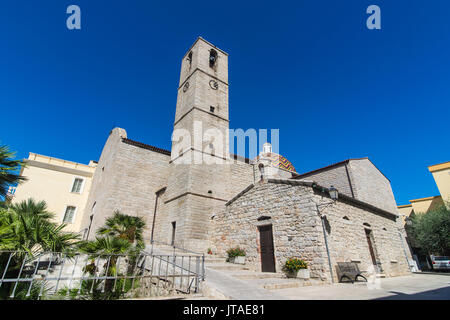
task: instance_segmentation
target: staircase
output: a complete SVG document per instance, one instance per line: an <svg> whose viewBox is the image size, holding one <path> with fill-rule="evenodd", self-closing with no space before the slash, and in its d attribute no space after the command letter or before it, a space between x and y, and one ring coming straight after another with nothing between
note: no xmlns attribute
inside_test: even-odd
<svg viewBox="0 0 450 320"><path fill-rule="evenodd" d="M234 264L226 262L226 258L214 255L204 254L205 268L205 281L201 282L201 296L189 296L184 299L212 299L235 300L283 300L287 298L277 293L278 289L294 288L308 286L315 284L314 280L294 279L287 278L282 274L277 273L257 272L251 270L245 265ZM166 245L154 244L153 249L153 254L172 255L182 254L187 255L185 251ZM193 258L200 255L192 254ZM321 285L321 282L316 283ZM148 247L147 251L150 251Z"/></svg>
<svg viewBox="0 0 450 320"><path fill-rule="evenodd" d="M286 299L286 297L277 293L277 289L293 288L312 285L313 280L293 279L287 279L283 274L260 272L251 271L247 266L237 264L227 263L225 257L209 256L205 264L206 274L206 278L202 285L203 299L260 300L275 300Z"/></svg>

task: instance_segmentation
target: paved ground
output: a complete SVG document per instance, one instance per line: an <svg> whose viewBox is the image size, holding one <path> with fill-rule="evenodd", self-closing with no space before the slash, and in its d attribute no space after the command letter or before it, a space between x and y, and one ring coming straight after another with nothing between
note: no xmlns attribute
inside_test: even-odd
<svg viewBox="0 0 450 320"><path fill-rule="evenodd" d="M369 287L365 282L333 284L269 290L259 287L255 281L240 281L220 272L214 270L210 270L206 273L209 275L210 283L220 288L225 297L213 294L214 299L221 299L226 298L236 300L246 299L251 300L361 300L450 300L450 274L446 275L426 274L413 274L409 276L388 278L379 279L379 283ZM191 297L194 299L210 299L213 297ZM210 282L213 277L213 283Z"/></svg>
<svg viewBox="0 0 450 320"><path fill-rule="evenodd" d="M224 258L215 258L207 257L210 261L206 263L206 282L202 284L204 291L204 296L195 295L184 298L196 300L203 299L266 300L365 300L379 299L400 300L428 299L433 300L450 300L450 273L416 273L409 276L378 279L379 283L372 284L368 286L365 282L338 284L305 286L301 283L297 283L298 279L286 279L273 274L250 272L245 267L224 262Z"/></svg>
<svg viewBox="0 0 450 320"><path fill-rule="evenodd" d="M236 300L282 300L286 298L278 294L278 292L264 289L254 284L237 279L226 273L212 269L206 268L206 275L207 283L204 287L205 292L207 295L211 295L216 298L220 298Z"/></svg>
<svg viewBox="0 0 450 320"><path fill-rule="evenodd" d="M336 300L344 299L359 300L377 299L400 300L412 300L416 299L435 300L450 300L450 275L420 274L414 274L410 276L387 278L381 279L379 288L369 289L365 283L349 284L339 284L282 289L276 290L277 294L284 296L287 299L302 299L313 300L317 299Z"/></svg>

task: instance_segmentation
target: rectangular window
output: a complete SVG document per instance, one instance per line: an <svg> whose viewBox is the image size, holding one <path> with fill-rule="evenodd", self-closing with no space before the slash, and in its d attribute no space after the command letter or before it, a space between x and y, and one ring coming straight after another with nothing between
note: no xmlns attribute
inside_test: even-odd
<svg viewBox="0 0 450 320"><path fill-rule="evenodd" d="M83 183L83 179L79 178L75 178L72 188L71 192L75 193L79 193L81 192L81 188Z"/></svg>
<svg viewBox="0 0 450 320"><path fill-rule="evenodd" d="M73 222L75 211L76 208L73 206L67 206L66 209L63 221L65 223L73 223Z"/></svg>

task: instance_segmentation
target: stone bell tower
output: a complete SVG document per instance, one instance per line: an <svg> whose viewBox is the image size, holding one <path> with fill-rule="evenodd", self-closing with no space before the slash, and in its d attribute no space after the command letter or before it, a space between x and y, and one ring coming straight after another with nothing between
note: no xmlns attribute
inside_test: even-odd
<svg viewBox="0 0 450 320"><path fill-rule="evenodd" d="M189 249L205 251L209 244L208 235L212 213L225 204L229 197L228 183L230 175L228 131L229 126L228 111L228 54L213 45L202 38L198 38L182 59L172 142L170 169L166 193L165 210L168 219L169 229L168 236L171 242Z"/></svg>

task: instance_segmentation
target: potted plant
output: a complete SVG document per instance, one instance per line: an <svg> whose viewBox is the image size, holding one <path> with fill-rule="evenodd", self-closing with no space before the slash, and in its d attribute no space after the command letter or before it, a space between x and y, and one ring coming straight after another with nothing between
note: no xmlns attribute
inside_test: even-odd
<svg viewBox="0 0 450 320"><path fill-rule="evenodd" d="M207 254L212 255L213 254L211 248L208 248L207 250Z"/></svg>
<svg viewBox="0 0 450 320"><path fill-rule="evenodd" d="M301 259L295 258L291 258L287 260L286 261L284 267L283 265L283 270L288 278L298 278L307 279L311 276L309 271L307 262Z"/></svg>
<svg viewBox="0 0 450 320"><path fill-rule="evenodd" d="M232 248L227 251L228 257L228 261L232 263L239 264L245 264L245 256L246 254L244 250L238 247L234 248Z"/></svg>

